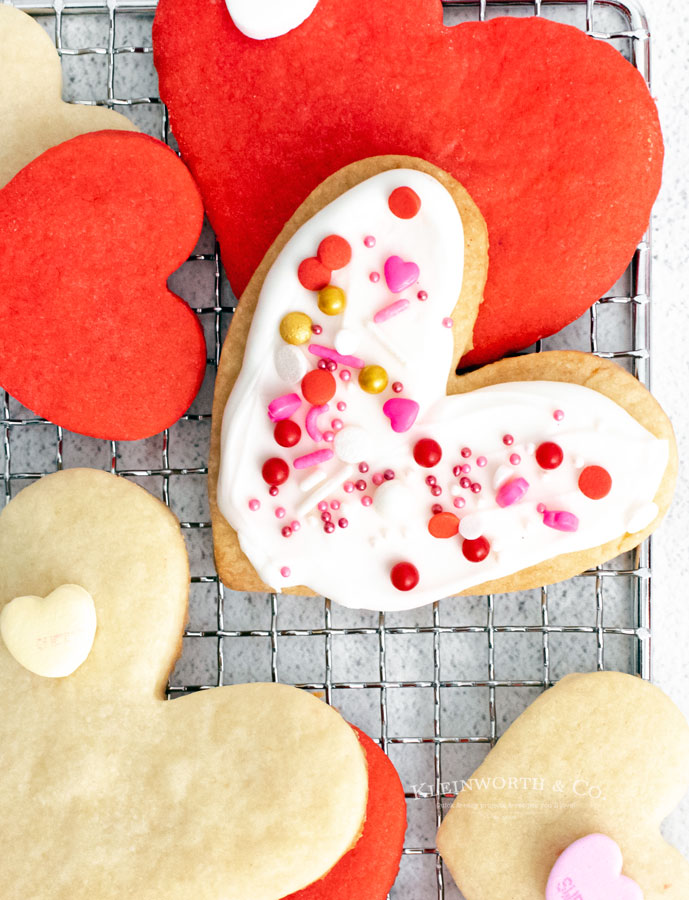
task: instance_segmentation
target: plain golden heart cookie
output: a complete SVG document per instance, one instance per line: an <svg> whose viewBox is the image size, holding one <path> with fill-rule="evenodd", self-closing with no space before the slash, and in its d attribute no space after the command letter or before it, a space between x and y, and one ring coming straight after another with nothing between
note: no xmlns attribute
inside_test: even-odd
<svg viewBox="0 0 689 900"><path fill-rule="evenodd" d="M122 115L101 107L68 104L62 101L62 75L60 59L50 38L29 15L9 5L0 4L0 148L0 189L27 164L46 150L78 135L99 130L138 130L135 125Z"/></svg>
<svg viewBox="0 0 689 900"><path fill-rule="evenodd" d="M0 867L0 896L5 900L118 900L122 898L184 900L276 900L323 877L359 838L367 800L366 762L355 733L334 710L311 695L283 685L250 684L199 693L164 703L166 680L179 652L187 608L189 574L187 556L177 521L161 503L133 483L100 471L76 469L53 474L24 489L0 514L0 608L17 596L45 596L62 584L79 584L93 595L97 616L96 638L88 659L70 678L44 679L21 667L0 641L0 678L4 686L0 712L0 812L5 850Z"/></svg>
<svg viewBox="0 0 689 900"><path fill-rule="evenodd" d="M507 731L470 779L445 788L460 792L438 833L438 848L467 900L543 900L550 871L564 850L587 835L602 834L616 842L622 851L624 874L640 885L645 900L685 900L689 895L689 863L661 837L660 828L663 819L675 808L689 785L689 726L673 702L653 685L629 675L612 672L570 675L538 698Z"/></svg>

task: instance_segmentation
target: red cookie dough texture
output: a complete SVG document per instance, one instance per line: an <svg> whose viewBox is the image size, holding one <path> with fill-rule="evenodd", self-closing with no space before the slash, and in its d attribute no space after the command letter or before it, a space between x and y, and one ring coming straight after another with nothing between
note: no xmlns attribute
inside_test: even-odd
<svg viewBox="0 0 689 900"><path fill-rule="evenodd" d="M205 340L197 318L186 303L167 289L166 279L191 254L202 228L203 210L200 196L187 169L169 148L148 136L107 130L77 137L43 153L14 177L0 192L0 385L32 411L72 431L99 438L133 440L148 437L173 424L189 408L201 384L206 366Z"/></svg>
<svg viewBox="0 0 689 900"><path fill-rule="evenodd" d="M356 160L389 153L421 157L449 172L465 186L487 220L491 244L488 283L466 364L480 364L526 346L577 318L619 278L645 231L661 179L663 144L656 107L640 74L615 49L571 27L538 18L503 18L445 27L439 0L419 0L394 4L364 0L320 0L312 15L297 29L272 41L255 41L238 32L224 3L204 0L160 0L154 26L154 50L162 97L170 109L172 127L204 196L209 216L220 238L224 263L238 297L282 228L309 193L334 172ZM314 291L328 283L323 275L309 280Z"/></svg>
<svg viewBox="0 0 689 900"><path fill-rule="evenodd" d="M323 879L290 896L284 900L384 900L393 884L398 872L406 828L406 802L403 788L396 770L386 755L366 734L355 728L359 740L366 754L369 780L369 792L364 831L359 841Z"/></svg>

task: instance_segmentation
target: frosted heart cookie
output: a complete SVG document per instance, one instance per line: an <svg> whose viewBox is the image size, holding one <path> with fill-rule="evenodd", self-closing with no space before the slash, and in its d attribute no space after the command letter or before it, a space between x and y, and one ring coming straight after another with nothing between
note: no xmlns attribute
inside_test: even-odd
<svg viewBox="0 0 689 900"><path fill-rule="evenodd" d="M0 816L10 852L0 867L0 895L7 900L85 900L129 897L214 900L276 900L315 884L326 875L336 897L342 878L369 879L375 900L384 899L398 869L405 823L405 796L393 768L380 749L353 729L331 708L310 694L279 684L238 685L190 695L180 701L164 702L166 679L178 654L187 610L189 568L178 522L158 500L126 480L95 470L67 470L44 478L20 492L0 514L0 676L4 687L0 721L3 764L0 774ZM72 674L50 679L30 671L10 650L17 650L16 618L32 612L25 598L64 599L64 585L75 585L92 598L97 624L92 650Z"/></svg>
<svg viewBox="0 0 689 900"><path fill-rule="evenodd" d="M479 213L462 187L434 167L410 158L381 158L352 165L325 183L288 224L244 294L223 351L216 388L210 466L210 489L217 567L225 583L235 589L313 591L349 606L389 609L415 607L453 593L523 589L566 578L638 544L660 520L670 501L676 469L674 437L666 416L644 388L617 366L580 353L554 353L503 362L458 379L451 368L469 340L486 272L486 235Z"/></svg>
<svg viewBox="0 0 689 900"><path fill-rule="evenodd" d="M541 696L514 722L471 778L448 786L459 795L438 832L438 847L466 900L676 900L689 897L689 863L663 839L659 827L689 787L689 726L673 702L654 686L635 677L610 671L584 675L571 675Z"/></svg>
<svg viewBox="0 0 689 900"><path fill-rule="evenodd" d="M62 76L60 59L51 40L38 23L25 13L7 4L0 4L0 134L0 189L27 164L46 150L80 134L107 129L138 131L135 125L123 116L102 107L69 104L62 101Z"/></svg>

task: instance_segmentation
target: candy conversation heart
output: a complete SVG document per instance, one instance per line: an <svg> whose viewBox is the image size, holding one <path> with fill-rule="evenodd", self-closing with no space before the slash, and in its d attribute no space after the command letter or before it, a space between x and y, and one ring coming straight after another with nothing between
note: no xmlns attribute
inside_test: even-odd
<svg viewBox="0 0 689 900"><path fill-rule="evenodd" d="M225 0L230 15L237 28L247 37L257 40L262 40L278 37L298 27L310 16L319 0Z"/></svg>
<svg viewBox="0 0 689 900"><path fill-rule="evenodd" d="M488 585L507 590L565 578L637 544L668 505L675 473L675 449L669 422L647 392L619 368L583 354L557 353L502 363L449 383L453 397L445 396L456 348L465 346L485 270L485 234L477 227L476 210L464 191L443 173L419 160L365 160L327 181L288 225L244 296L223 353L216 392L210 480L216 556L221 576L236 588L311 589L346 605L388 609L418 606L452 593L481 591ZM276 434L270 411L285 402L277 350L285 344L284 317L306 315L318 343L289 344L300 355L306 373L288 396L296 442L286 447ZM332 235L346 242L352 251L348 264L330 272L326 288L299 278L304 259L316 259L317 248ZM374 313L392 299L381 270L395 256L417 266L416 283L405 290L409 304L385 321L376 321ZM389 200L402 187L414 192L421 204L413 217L401 218ZM336 291L342 299L339 313L322 312L322 296ZM641 510L653 510L638 533L629 536L630 522L638 523ZM439 513L453 516L457 529L436 528ZM611 479L606 493L598 476L583 476L595 466ZM348 357L335 350L341 330L347 335Z"/></svg>
<svg viewBox="0 0 689 900"><path fill-rule="evenodd" d="M189 408L202 382L206 365L205 341L197 317L185 302L168 290L165 280L191 254L202 228L203 210L198 192L186 168L168 147L144 135L108 131L79 136L49 150L25 167L0 192L0 384L27 408L68 429L98 438L132 440L149 436L173 424Z"/></svg>
<svg viewBox="0 0 689 900"><path fill-rule="evenodd" d="M0 867L0 895L8 900L85 900L129 897L216 900L277 900L322 878L356 846L364 823L368 792L367 759L394 795L396 776L381 751L362 740L333 709L309 693L280 684L246 684L193 694L165 703L165 682L179 652L187 608L189 568L179 524L164 506L138 486L102 471L75 469L47 476L19 493L0 515L0 609L17 597L45 597L62 584L80 584L94 598L98 627L89 659L68 678L40 679L20 666L0 641L0 675L4 687L0 721L3 763L0 775L0 810L4 835L12 847ZM403 831L404 799L388 816L377 798L376 827ZM383 865L393 878L400 849L394 841Z"/></svg>
<svg viewBox="0 0 689 900"><path fill-rule="evenodd" d="M456 781L458 796L438 832L438 848L466 900L630 900L682 900L689 895L689 863L661 837L661 821L675 808L689 784L689 726L678 708L658 688L635 677L614 672L569 675L537 699L503 735L473 776Z"/></svg>
<svg viewBox="0 0 689 900"><path fill-rule="evenodd" d="M105 129L138 131L135 125L123 116L102 107L69 104L62 101L62 75L60 58L50 37L32 17L10 5L0 3L0 118L2 137L0 144L0 189L27 164L46 150L78 135Z"/></svg>
<svg viewBox="0 0 689 900"><path fill-rule="evenodd" d="M311 16L288 34L270 41L251 40L239 31L225 5L204 0L160 0L154 25L154 58L175 135L201 189L236 296L240 295L287 220L320 182L356 160L388 153L423 156L465 185L485 217L491 238L491 270L468 361L477 365L529 345L578 317L620 278L647 226L652 204L660 186L663 146L656 106L640 74L614 48L571 27L540 18L504 18L445 26L440 0L409 0L403 4L373 3L368 0L320 0ZM402 192L392 201L405 216L414 211L414 197Z"/></svg>

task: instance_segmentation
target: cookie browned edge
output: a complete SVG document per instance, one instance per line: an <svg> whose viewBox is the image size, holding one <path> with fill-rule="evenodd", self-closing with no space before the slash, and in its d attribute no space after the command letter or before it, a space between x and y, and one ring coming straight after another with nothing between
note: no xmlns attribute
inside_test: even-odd
<svg viewBox="0 0 689 900"><path fill-rule="evenodd" d="M217 505L217 483L220 460L222 420L226 404L241 369L249 331L265 277L287 242L314 215L348 190L382 172L394 169L415 169L426 173L437 179L452 194L461 216L465 235L464 273L462 290L453 314L453 332L455 352L450 378L454 377L455 362L470 348L473 329L483 295L488 269L488 234L485 222L478 208L462 185L444 171L423 160L405 156L381 156L363 160L347 166L324 181L305 201L286 225L267 253L242 296L225 340L218 369L214 395L208 482L216 567L222 582L232 590L269 592L274 589L262 581L241 549L236 532L221 514ZM281 589L285 593L310 596L317 596L308 586Z"/></svg>

